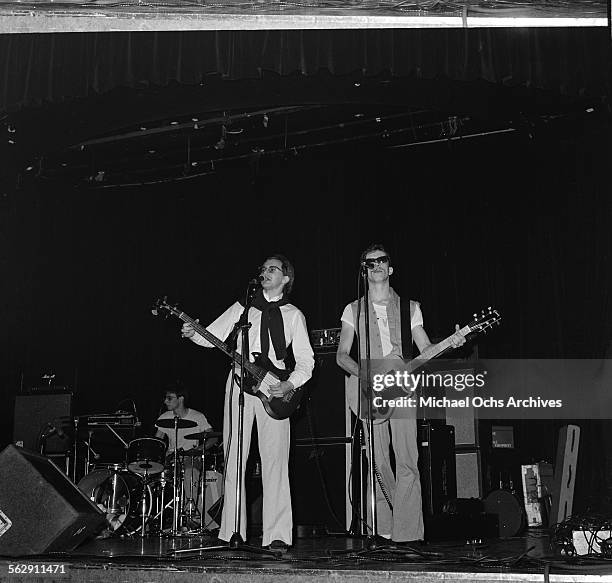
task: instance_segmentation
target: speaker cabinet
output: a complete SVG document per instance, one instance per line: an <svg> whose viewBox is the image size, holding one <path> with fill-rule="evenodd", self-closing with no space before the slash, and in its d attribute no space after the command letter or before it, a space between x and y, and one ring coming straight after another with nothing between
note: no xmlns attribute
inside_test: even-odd
<svg viewBox="0 0 612 583"><path fill-rule="evenodd" d="M313 378L306 384L300 408L291 418L292 426L291 432L294 439L324 439L345 437L350 436L350 415L345 400L345 386L344 373L336 363L336 357L335 353L316 354L316 364L313 374Z"/></svg>
<svg viewBox="0 0 612 583"><path fill-rule="evenodd" d="M350 520L348 508L348 485L345 465L347 445L343 443L325 444L295 445L292 450L290 470L292 493L293 518L295 526L322 527L329 532L344 532Z"/></svg>
<svg viewBox="0 0 612 583"><path fill-rule="evenodd" d="M457 497L454 439L454 427L431 421L426 421L418 423L419 469L423 502L423 510L425 515L434 515L442 513L446 502Z"/></svg>
<svg viewBox="0 0 612 583"><path fill-rule="evenodd" d="M469 449L456 450L456 466L457 498L482 498L483 495L480 450L473 448Z"/></svg>
<svg viewBox="0 0 612 583"><path fill-rule="evenodd" d="M348 491L353 453L351 449L350 438L355 421L346 405L344 372L337 366L335 352L317 354L313 377L306 385L301 407L291 418L292 456L290 467L290 476L292 487L292 503L294 514L294 524L309 526L316 525L335 532L349 530L352 518L352 510ZM331 503L334 513L328 508Z"/></svg>
<svg viewBox="0 0 612 583"><path fill-rule="evenodd" d="M10 445L0 453L0 555L13 556L40 554L47 552L71 551L87 538L102 529L106 523L105 515L47 458Z"/></svg>
<svg viewBox="0 0 612 583"><path fill-rule="evenodd" d="M40 392L17 395L15 399L14 418L14 427L13 442L20 447L33 451L39 451L41 435L50 423L57 425L59 418L69 419L71 415L72 399L72 393L65 391L59 392L55 391L50 393ZM70 440L52 435L45 440L45 453L49 454L65 452L70 446Z"/></svg>
<svg viewBox="0 0 612 583"><path fill-rule="evenodd" d="M91 449L99 457L95 458L95 464L123 464L126 460L126 449L119 437L125 442L129 444L132 440L136 438L136 429L132 426L113 426L112 429L104 426L89 426L78 429L79 442L82 446L89 441ZM84 449L83 455L86 455L86 448L82 448Z"/></svg>
<svg viewBox="0 0 612 583"><path fill-rule="evenodd" d="M454 427L455 433L455 446L460 447L477 447L479 444L479 433L477 411L472 405L468 407L450 407L445 409L445 414L446 424ZM446 388L446 397L449 399L468 399L471 403L475 393L473 386L467 386L467 382L459 392L452 387ZM435 373L446 375L452 375L455 377L457 386L459 386L460 379L476 375L478 371L472 367L464 367L456 369L439 371Z"/></svg>

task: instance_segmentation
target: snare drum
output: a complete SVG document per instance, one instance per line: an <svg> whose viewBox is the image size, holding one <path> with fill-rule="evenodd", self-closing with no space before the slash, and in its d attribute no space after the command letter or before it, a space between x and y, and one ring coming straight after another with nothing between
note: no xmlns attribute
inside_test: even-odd
<svg viewBox="0 0 612 583"><path fill-rule="evenodd" d="M166 445L163 440L156 438L140 438L130 441L126 456L127 465L128 469L136 474L152 476L158 474L164 470L164 465L166 449Z"/></svg>
<svg viewBox="0 0 612 583"><path fill-rule="evenodd" d="M83 492L105 513L111 530L116 531L121 528L125 530L127 534L132 534L140 530L142 523L142 508L143 494L145 498L145 521L148 520L152 505L152 495L150 487L144 484L141 478L125 470L97 469L84 476L78 483L79 489Z"/></svg>

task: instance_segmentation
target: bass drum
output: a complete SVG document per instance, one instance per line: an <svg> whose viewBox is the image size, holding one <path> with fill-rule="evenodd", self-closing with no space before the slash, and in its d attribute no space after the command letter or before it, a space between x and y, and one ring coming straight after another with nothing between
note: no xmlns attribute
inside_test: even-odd
<svg viewBox="0 0 612 583"><path fill-rule="evenodd" d="M499 534L500 538L510 538L516 536L522 532L526 526L525 512L521 504L514 494L509 491L500 489L492 491L483 501L485 513L497 515L499 528Z"/></svg>
<svg viewBox="0 0 612 583"><path fill-rule="evenodd" d="M213 530L220 527L221 521L221 514L223 506L224 492L223 475L219 472L207 470L203 476L205 480L204 489L204 510L203 527L210 530Z"/></svg>
<svg viewBox="0 0 612 583"><path fill-rule="evenodd" d="M152 506L152 494L149 485L145 487L141 478L126 470L118 470L113 468L97 469L84 476L77 484L80 490L86 494L106 515L109 530L123 534L131 535L141 530L142 524L142 508L143 494L145 498L145 524L149 517Z"/></svg>

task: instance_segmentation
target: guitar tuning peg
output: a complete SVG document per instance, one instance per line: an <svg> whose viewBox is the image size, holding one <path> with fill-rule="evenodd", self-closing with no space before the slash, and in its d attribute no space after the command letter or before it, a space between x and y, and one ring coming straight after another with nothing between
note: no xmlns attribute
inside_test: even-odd
<svg viewBox="0 0 612 583"><path fill-rule="evenodd" d="M475 318L477 318L477 313L474 313L473 316Z"/></svg>

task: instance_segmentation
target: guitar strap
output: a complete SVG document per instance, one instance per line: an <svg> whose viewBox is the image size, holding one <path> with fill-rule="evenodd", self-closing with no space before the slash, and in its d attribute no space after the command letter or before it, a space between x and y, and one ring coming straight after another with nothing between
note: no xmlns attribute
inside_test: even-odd
<svg viewBox="0 0 612 583"><path fill-rule="evenodd" d="M402 355L405 361L412 358L412 343L413 345L411 329L411 300L402 301L400 298L400 314L401 328L402 350Z"/></svg>

